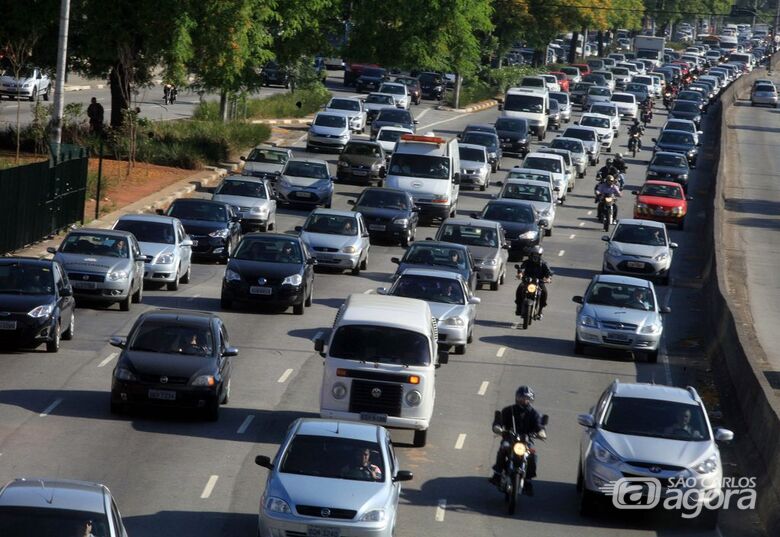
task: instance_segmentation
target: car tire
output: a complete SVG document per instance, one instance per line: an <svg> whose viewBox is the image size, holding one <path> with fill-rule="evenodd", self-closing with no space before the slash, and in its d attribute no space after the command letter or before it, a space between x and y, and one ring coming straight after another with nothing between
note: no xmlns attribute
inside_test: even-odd
<svg viewBox="0 0 780 537"><path fill-rule="evenodd" d="M659 280L659 284L664 286L668 286L670 283L670 276L667 274Z"/></svg>
<svg viewBox="0 0 780 537"><path fill-rule="evenodd" d="M229 299L222 296L220 299L220 308L223 310L228 310L232 309L232 301Z"/></svg>
<svg viewBox="0 0 780 537"><path fill-rule="evenodd" d="M33 102L37 100L38 92L37 88L33 88L33 90L30 97L27 99L31 102Z"/></svg>
<svg viewBox="0 0 780 537"><path fill-rule="evenodd" d="M51 86L49 86L46 91L43 95L43 100L48 102L49 100L50 93L51 89Z"/></svg>
<svg viewBox="0 0 780 537"><path fill-rule="evenodd" d="M304 303L303 301L299 304L294 304L293 307L293 313L296 315L303 315L304 313Z"/></svg>
<svg viewBox="0 0 780 537"><path fill-rule="evenodd" d="M453 348L453 354L458 355L464 355L466 351L466 345L455 345Z"/></svg>
<svg viewBox="0 0 780 537"><path fill-rule="evenodd" d="M74 336L75 332L75 311L71 317L71 321L68 327L62 334L62 339L67 340L72 340Z"/></svg>
<svg viewBox="0 0 780 537"><path fill-rule="evenodd" d="M184 275L181 276L181 283L188 284L190 283L191 279L191 263Z"/></svg>
<svg viewBox="0 0 780 537"><path fill-rule="evenodd" d="M325 205L324 203L324 208L330 209L332 204L332 199L328 199L327 203Z"/></svg>
<svg viewBox="0 0 780 537"><path fill-rule="evenodd" d="M179 276L180 264L177 268L176 272L176 276L172 282L167 283L167 289L170 291L176 291L179 289L180 275Z"/></svg>
<svg viewBox="0 0 780 537"><path fill-rule="evenodd" d="M413 443L413 447L425 447L427 440L427 429L425 430L415 430L414 433Z"/></svg>
<svg viewBox="0 0 780 537"><path fill-rule="evenodd" d="M719 515L720 509L704 509L698 516L695 520L698 527L705 530L715 530L717 526Z"/></svg>
<svg viewBox="0 0 780 537"><path fill-rule="evenodd" d="M204 416L207 421L215 422L219 420L220 403L217 399L215 402L206 407Z"/></svg>
<svg viewBox="0 0 780 537"><path fill-rule="evenodd" d="M467 344L471 344L473 341L473 326L472 329L469 333L467 337Z"/></svg>
<svg viewBox="0 0 780 537"><path fill-rule="evenodd" d="M361 270L367 270L368 261L369 257L368 258L368 253L367 251L365 258L360 262L360 266Z"/></svg>
<svg viewBox="0 0 780 537"><path fill-rule="evenodd" d="M313 295L314 287L312 282L312 285L308 294L308 296L305 301L304 304L305 307L311 307L313 302Z"/></svg>
<svg viewBox="0 0 780 537"><path fill-rule="evenodd" d="M138 289L135 293L132 294L132 302L135 303L141 303L143 299L143 292L144 284L142 280L141 282Z"/></svg>
<svg viewBox="0 0 780 537"><path fill-rule="evenodd" d="M488 182L487 179L485 184L480 186L480 191L485 191L487 189L489 180Z"/></svg>
<svg viewBox="0 0 780 537"><path fill-rule="evenodd" d="M659 351L657 349L653 351L649 351L645 354L646 360L649 363L657 363Z"/></svg>
<svg viewBox="0 0 780 537"><path fill-rule="evenodd" d="M497 279L496 281L492 282L490 282L490 289L493 291L498 291L499 289L499 280Z"/></svg>
<svg viewBox="0 0 780 537"><path fill-rule="evenodd" d="M598 509L598 498L595 493L586 489L584 487L580 495L580 499L579 512L581 517L590 517L597 513Z"/></svg>
<svg viewBox="0 0 780 537"><path fill-rule="evenodd" d="M576 355L581 355L585 354L585 346L579 339L575 334L574 353Z"/></svg>
<svg viewBox="0 0 780 537"><path fill-rule="evenodd" d="M49 353L56 353L59 351L61 338L61 322L62 321L58 320L55 325L54 330L54 334L50 340L46 342L46 351Z"/></svg>
<svg viewBox="0 0 780 537"><path fill-rule="evenodd" d="M361 262L357 262L359 263L352 269L351 268L351 273L353 276L357 276L360 274L361 270Z"/></svg>
<svg viewBox="0 0 780 537"><path fill-rule="evenodd" d="M408 247L409 245L413 240L413 232L410 228L401 240L401 246L404 247Z"/></svg>
<svg viewBox="0 0 780 537"><path fill-rule="evenodd" d="M226 405L228 404L230 399L230 395L231 379L228 379L227 383L225 387L223 387L223 392L221 398L221 403L222 405Z"/></svg>
<svg viewBox="0 0 780 537"><path fill-rule="evenodd" d="M552 235L552 229L550 228L546 228L544 231L544 236L548 236L548 237Z"/></svg>
<svg viewBox="0 0 780 537"><path fill-rule="evenodd" d="M120 310L122 311L129 312L131 308L132 294L129 293L127 297L123 300L119 302Z"/></svg>

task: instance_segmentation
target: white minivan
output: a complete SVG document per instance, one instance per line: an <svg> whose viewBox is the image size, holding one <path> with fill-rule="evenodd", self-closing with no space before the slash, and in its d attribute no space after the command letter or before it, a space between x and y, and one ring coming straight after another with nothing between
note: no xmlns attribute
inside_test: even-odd
<svg viewBox="0 0 780 537"><path fill-rule="evenodd" d="M369 422L388 427L414 430L414 447L421 447L425 445L435 403L435 369L448 361L448 352L438 350L438 335L437 322L426 301L393 296L358 294L351 294L338 310L331 332L327 337L319 336L314 339L315 348L325 359L320 405L321 418Z"/></svg>
<svg viewBox="0 0 780 537"><path fill-rule="evenodd" d="M528 122L530 131L536 135L539 141L545 140L548 124L549 102L549 93L545 87L540 92L538 88L524 88L510 88L505 95L504 102L499 105L499 110L502 110L503 117L519 118L524 119Z"/></svg>

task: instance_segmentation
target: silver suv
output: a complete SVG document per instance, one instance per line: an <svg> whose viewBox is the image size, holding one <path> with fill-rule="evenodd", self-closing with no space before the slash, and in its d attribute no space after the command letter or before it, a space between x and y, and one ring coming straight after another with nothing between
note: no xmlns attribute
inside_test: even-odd
<svg viewBox="0 0 780 537"><path fill-rule="evenodd" d="M592 514L604 498L603 489L624 478L647 482L653 480L660 484L662 497L668 496L672 486L684 482L688 490L698 490L697 501L715 506L721 503L722 464L717 443L733 440L734 434L726 429L712 429L703 403L695 389L640 383L621 383L615 380L604 392L589 413L578 415L578 422L585 428L581 437L577 484L577 490L580 495L580 511L583 516ZM708 527L714 527L717 522L718 510L711 508L701 510L699 522Z"/></svg>

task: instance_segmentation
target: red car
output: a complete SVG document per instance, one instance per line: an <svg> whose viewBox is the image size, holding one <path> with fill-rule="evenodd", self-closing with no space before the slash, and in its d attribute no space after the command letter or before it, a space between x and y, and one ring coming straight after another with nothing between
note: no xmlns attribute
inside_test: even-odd
<svg viewBox="0 0 780 537"><path fill-rule="evenodd" d="M591 70L590 66L584 63L574 63L576 64L571 64L572 67L576 67L579 68L581 77L583 77L591 73L592 70Z"/></svg>
<svg viewBox="0 0 780 537"><path fill-rule="evenodd" d="M570 82L566 74L562 72L558 71L551 71L547 73L555 76L560 87L562 92L569 92L570 86Z"/></svg>
<svg viewBox="0 0 780 537"><path fill-rule="evenodd" d="M647 180L639 191L631 192L637 196L634 208L634 218L650 220L676 225L678 229L684 229L684 220L688 210L687 202L690 198L686 196L682 186L678 183L659 180Z"/></svg>

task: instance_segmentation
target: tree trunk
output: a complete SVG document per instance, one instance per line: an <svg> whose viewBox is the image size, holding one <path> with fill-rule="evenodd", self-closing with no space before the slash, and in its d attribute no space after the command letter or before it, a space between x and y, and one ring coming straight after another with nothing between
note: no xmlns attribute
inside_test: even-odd
<svg viewBox="0 0 780 537"><path fill-rule="evenodd" d="M220 93L220 117L223 122L228 122L228 105L227 90L221 90Z"/></svg>
<svg viewBox="0 0 780 537"><path fill-rule="evenodd" d="M601 29L597 33L598 54L597 52L598 57L603 57L604 53L604 33Z"/></svg>
<svg viewBox="0 0 780 537"><path fill-rule="evenodd" d="M453 107L458 110L460 103L460 98L462 82L462 78L459 72L455 74L454 100Z"/></svg>
<svg viewBox="0 0 780 537"><path fill-rule="evenodd" d="M571 64L575 63L576 57L576 52L579 36L579 32L573 30L572 37L570 41L570 45L568 57L568 63Z"/></svg>
<svg viewBox="0 0 780 537"><path fill-rule="evenodd" d="M119 63L111 69L109 77L109 82L111 94L111 114L110 123L112 127L116 128L122 126L124 119L123 112L129 108L129 103L127 98L130 94L130 86L125 66Z"/></svg>

